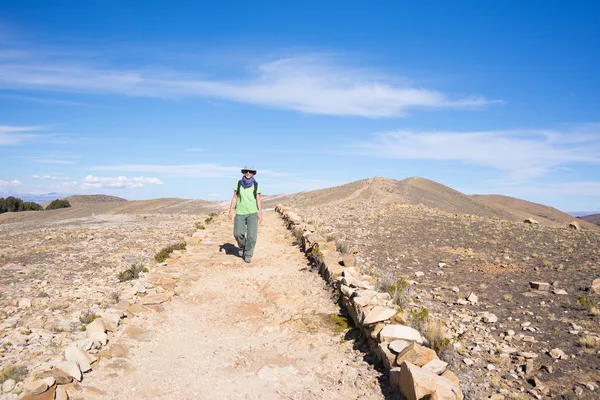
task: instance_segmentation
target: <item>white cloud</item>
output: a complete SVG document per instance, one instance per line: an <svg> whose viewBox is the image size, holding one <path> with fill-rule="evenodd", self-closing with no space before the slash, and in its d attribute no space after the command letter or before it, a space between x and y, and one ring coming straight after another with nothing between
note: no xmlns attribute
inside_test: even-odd
<svg viewBox="0 0 600 400"><path fill-rule="evenodd" d="M73 180L69 177L61 177L49 175L40 176L38 175L33 175L32 178L35 179L47 180L66 181L71 181Z"/></svg>
<svg viewBox="0 0 600 400"><path fill-rule="evenodd" d="M18 180L8 181L0 180L0 187L2 188L6 188L22 186L24 184Z"/></svg>
<svg viewBox="0 0 600 400"><path fill-rule="evenodd" d="M139 188L144 187L145 184L164 184L161 180L154 178L136 177L128 178L124 176L112 177L102 177L87 175L82 181L82 188Z"/></svg>
<svg viewBox="0 0 600 400"><path fill-rule="evenodd" d="M588 124L563 131L539 130L525 130L462 132L447 131L431 132L419 132L403 130L379 134L370 142L358 142L351 145L351 151L367 156L407 159L457 161L469 164L489 167L508 173L507 180L524 182L548 173L556 168L575 163L600 164L600 124Z"/></svg>
<svg viewBox="0 0 600 400"><path fill-rule="evenodd" d="M135 164L108 166L93 166L89 168L90 170L103 171L107 171L155 173L174 177L187 178L235 178L240 176L241 172L241 166L224 166L217 164L210 164L173 165L159 165ZM258 172L259 176L280 177L290 176L290 174L276 172L268 170L261 170L259 167Z"/></svg>
<svg viewBox="0 0 600 400"><path fill-rule="evenodd" d="M411 85L404 77L385 75L375 71L351 67L349 62L329 55L317 54L307 54L263 63L253 68L248 68L235 79L213 78L196 78L204 72L173 71L166 73L163 67L160 71L105 69L93 67L80 60L68 62L58 61L51 55L40 59L32 58L0 59L0 88L12 90L19 89L115 94L169 98L196 97L225 100L316 114L370 117L392 117L405 115L409 109L420 108L438 109L449 108L480 107L496 102L477 95L454 98L439 91Z"/></svg>

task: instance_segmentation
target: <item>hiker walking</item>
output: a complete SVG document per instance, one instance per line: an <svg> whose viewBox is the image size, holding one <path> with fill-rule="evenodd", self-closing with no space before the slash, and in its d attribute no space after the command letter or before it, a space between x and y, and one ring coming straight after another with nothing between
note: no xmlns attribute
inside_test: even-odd
<svg viewBox="0 0 600 400"><path fill-rule="evenodd" d="M253 166L249 165L245 165L241 170L243 177L234 184L234 193L231 202L229 212L229 221L233 218L235 206L234 230L233 233L239 248L239 256L243 258L245 262L250 263L254 252L254 248L257 240L258 224L262 222L262 208L260 198L260 188L254 177L257 172Z"/></svg>

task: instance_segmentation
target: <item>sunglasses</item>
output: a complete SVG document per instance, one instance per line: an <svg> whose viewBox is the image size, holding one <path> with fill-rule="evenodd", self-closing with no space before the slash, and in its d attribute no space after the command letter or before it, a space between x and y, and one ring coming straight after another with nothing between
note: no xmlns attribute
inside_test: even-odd
<svg viewBox="0 0 600 400"><path fill-rule="evenodd" d="M248 170L242 170L243 175L244 174L249 173L254 174L257 172Z"/></svg>

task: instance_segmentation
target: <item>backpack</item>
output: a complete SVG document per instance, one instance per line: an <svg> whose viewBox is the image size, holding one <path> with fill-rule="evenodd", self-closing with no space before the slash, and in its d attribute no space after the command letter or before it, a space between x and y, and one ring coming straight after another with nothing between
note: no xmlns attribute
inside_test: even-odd
<svg viewBox="0 0 600 400"><path fill-rule="evenodd" d="M243 181L239 180L238 182L237 189L237 195L239 199L242 199L238 196L240 195L241 183ZM254 197L256 200L257 194L258 182L255 181L254 184Z"/></svg>

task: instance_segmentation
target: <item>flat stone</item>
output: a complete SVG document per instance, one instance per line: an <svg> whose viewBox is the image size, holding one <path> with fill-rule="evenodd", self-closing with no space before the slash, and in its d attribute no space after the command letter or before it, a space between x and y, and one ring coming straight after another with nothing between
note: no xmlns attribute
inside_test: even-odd
<svg viewBox="0 0 600 400"><path fill-rule="evenodd" d="M20 400L54 400L55 398L55 394L57 386L55 385L45 391L39 394L27 393L22 397L20 397Z"/></svg>
<svg viewBox="0 0 600 400"><path fill-rule="evenodd" d="M23 388L24 391L33 394L39 394L44 392L48 390L49 386L44 380L34 380L36 381L28 382L24 383Z"/></svg>
<svg viewBox="0 0 600 400"><path fill-rule="evenodd" d="M548 291L550 288L550 284L546 282L534 281L528 283L532 289L543 291Z"/></svg>
<svg viewBox="0 0 600 400"><path fill-rule="evenodd" d="M422 344L423 340L419 332L415 329L411 327L404 325L397 325L394 324L390 325L386 325L381 331L379 335L381 341L391 342L395 340L400 340L413 341Z"/></svg>
<svg viewBox="0 0 600 400"><path fill-rule="evenodd" d="M164 293L145 296L142 300L142 303L144 306L161 304L162 303L168 301L175 294L172 292L166 292Z"/></svg>
<svg viewBox="0 0 600 400"><path fill-rule="evenodd" d="M393 308L379 306L375 306L371 311L366 314L364 319L363 324L367 325L388 320L396 314L397 310Z"/></svg>
<svg viewBox="0 0 600 400"><path fill-rule="evenodd" d="M442 374L446 369L448 365L448 363L443 361L438 358L436 358L423 365L422 368L430 371L438 375Z"/></svg>
<svg viewBox="0 0 600 400"><path fill-rule="evenodd" d="M56 368L64 372L74 378L75 380L80 381L82 380L82 373L79 367L76 362L70 361L61 361L56 364Z"/></svg>
<svg viewBox="0 0 600 400"><path fill-rule="evenodd" d="M60 385L64 385L72 382L74 377L60 370L55 368L50 370L44 371L35 375L41 379L51 377L55 379L56 384Z"/></svg>

